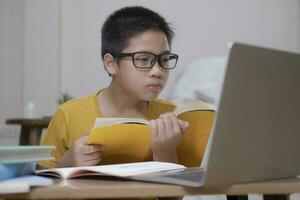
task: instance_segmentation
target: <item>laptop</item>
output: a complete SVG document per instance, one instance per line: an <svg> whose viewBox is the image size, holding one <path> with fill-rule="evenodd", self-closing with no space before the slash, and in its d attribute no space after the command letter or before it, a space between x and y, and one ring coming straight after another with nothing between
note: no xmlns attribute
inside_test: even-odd
<svg viewBox="0 0 300 200"><path fill-rule="evenodd" d="M237 183L294 177L300 174L300 60L300 54L293 53L238 43L233 43L230 48L229 56L216 118L205 152L201 167L187 169L175 172L160 172L131 177L136 180L176 184L195 187L206 186L228 185Z"/></svg>

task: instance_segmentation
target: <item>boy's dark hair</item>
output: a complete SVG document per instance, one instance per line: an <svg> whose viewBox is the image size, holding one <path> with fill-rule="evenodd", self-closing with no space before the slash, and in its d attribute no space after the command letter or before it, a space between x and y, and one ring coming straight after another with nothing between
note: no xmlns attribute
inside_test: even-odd
<svg viewBox="0 0 300 200"><path fill-rule="evenodd" d="M107 53L114 55L121 52L128 44L129 39L136 35L144 32L148 30L161 31L165 34L168 41L169 46L171 46L172 38L173 40L174 33L168 22L166 22L164 18L157 13L149 9L143 7L137 6L131 7L125 7L118 10L111 14L106 20L102 27L101 33L102 45L102 50L101 54L103 60L103 56Z"/></svg>

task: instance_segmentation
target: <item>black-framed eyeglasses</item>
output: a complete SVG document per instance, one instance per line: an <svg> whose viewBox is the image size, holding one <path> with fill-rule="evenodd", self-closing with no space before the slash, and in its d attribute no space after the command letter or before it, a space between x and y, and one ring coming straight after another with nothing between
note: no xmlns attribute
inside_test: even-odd
<svg viewBox="0 0 300 200"><path fill-rule="evenodd" d="M160 67L167 70L174 69L176 66L178 59L179 56L176 54L167 52L159 55L154 54L150 52L136 52L132 53L122 53L114 54L114 57L118 58L131 57L133 63L136 68L143 70L150 70L155 64L157 60L158 62Z"/></svg>

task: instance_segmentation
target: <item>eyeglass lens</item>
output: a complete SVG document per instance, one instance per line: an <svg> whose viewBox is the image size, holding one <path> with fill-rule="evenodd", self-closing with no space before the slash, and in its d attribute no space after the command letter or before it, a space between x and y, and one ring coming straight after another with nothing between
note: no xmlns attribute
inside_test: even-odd
<svg viewBox="0 0 300 200"><path fill-rule="evenodd" d="M140 68L150 68L154 66L156 60L156 56L152 54L148 53L136 53L134 56L133 60L135 65ZM158 61L161 66L162 67L168 69L174 68L176 64L177 58L175 55L171 54L166 54L158 57L159 61Z"/></svg>

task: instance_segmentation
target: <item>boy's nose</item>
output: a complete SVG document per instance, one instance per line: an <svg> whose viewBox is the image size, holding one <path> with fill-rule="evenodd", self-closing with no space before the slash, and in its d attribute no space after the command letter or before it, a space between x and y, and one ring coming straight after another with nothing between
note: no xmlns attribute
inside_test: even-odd
<svg viewBox="0 0 300 200"><path fill-rule="evenodd" d="M151 76L159 77L162 76L163 72L163 70L160 66L157 60L156 61L154 65L151 69L150 72Z"/></svg>

